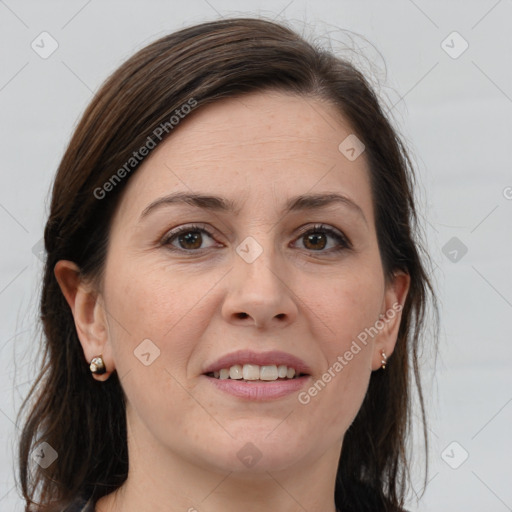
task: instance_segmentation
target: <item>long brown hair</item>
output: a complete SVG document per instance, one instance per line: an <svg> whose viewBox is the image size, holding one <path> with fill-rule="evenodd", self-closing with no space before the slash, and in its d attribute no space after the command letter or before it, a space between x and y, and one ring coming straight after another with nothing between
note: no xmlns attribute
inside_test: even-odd
<svg viewBox="0 0 512 512"><path fill-rule="evenodd" d="M92 379L75 328L72 315L52 271L60 259L73 260L81 270L81 276L101 284L111 218L124 188L143 158L136 162L129 159L159 131L161 141L172 134L171 118L184 105L194 103L195 109L223 98L251 92L273 89L327 101L348 120L357 137L365 144L370 173L379 248L387 279L396 269L410 274L411 284L403 310L397 343L386 371L373 372L366 397L357 416L345 436L338 469L335 500L338 507L348 510L396 510L403 505L408 475L406 440L411 423L412 384L416 383L426 443L425 415L418 366L418 352L424 335L429 299L435 304L435 295L425 268L425 257L418 238L418 220L415 208L413 167L401 140L387 118L369 82L352 64L310 43L285 26L261 19L241 18L202 23L165 36L136 53L108 78L87 108L62 159L54 181L50 211L44 234L46 257L40 307L44 341L43 366L20 411L24 423L19 448L20 483L27 511L60 511L79 495L92 496L94 501L118 488L127 478L128 462L124 392L115 371L105 383ZM43 440L59 453L57 461L45 469L31 463L31 451Z"/></svg>

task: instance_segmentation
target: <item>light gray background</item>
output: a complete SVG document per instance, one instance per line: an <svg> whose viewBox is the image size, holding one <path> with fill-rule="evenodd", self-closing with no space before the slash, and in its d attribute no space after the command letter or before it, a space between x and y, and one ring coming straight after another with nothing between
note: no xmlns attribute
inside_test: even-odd
<svg viewBox="0 0 512 512"><path fill-rule="evenodd" d="M14 485L15 446L18 429L14 424L17 409L35 375L37 309L41 263L32 250L42 237L49 187L74 125L102 81L133 52L174 29L222 16L261 15L291 20L299 31L325 38L330 35L335 49L348 40L345 29L366 37L355 39L353 46L365 52L376 73L381 92L411 150L421 178L418 194L441 303L441 350L434 379L428 352L425 364L432 447L429 480L422 502L409 501L410 511L512 511L511 460L512 389L510 320L512 316L512 185L511 158L512 136L511 0L455 1L398 0L394 1L277 1L191 0L187 2L74 0L65 2L0 0L0 106L1 152L0 225L2 231L0 261L0 444L0 510L23 510ZM45 30L58 42L58 50L45 60L30 47ZM455 236L468 252L456 263L445 246ZM416 492L423 490L420 472L414 473ZM459 57L451 58L463 49L464 39L470 46ZM375 48L381 52L387 68L387 76ZM414 461L421 463L420 451Z"/></svg>

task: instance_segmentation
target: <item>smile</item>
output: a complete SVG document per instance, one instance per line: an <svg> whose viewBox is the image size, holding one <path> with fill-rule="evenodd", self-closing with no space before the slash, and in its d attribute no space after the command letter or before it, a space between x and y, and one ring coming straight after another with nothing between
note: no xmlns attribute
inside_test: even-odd
<svg viewBox="0 0 512 512"><path fill-rule="evenodd" d="M301 376L293 367L289 367L285 365L264 365L262 366L254 364L235 364L228 368L224 368L219 371L210 372L207 375L214 378L222 380L226 379L239 380L250 382L265 381L265 382L298 378Z"/></svg>

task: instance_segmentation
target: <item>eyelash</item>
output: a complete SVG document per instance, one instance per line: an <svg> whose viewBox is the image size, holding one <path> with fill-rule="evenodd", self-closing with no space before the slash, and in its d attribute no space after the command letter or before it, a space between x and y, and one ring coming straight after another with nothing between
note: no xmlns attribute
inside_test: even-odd
<svg viewBox="0 0 512 512"><path fill-rule="evenodd" d="M311 233L320 233L328 235L335 239L339 243L338 247L325 250L309 250L313 253L336 253L353 248L352 247L350 241L342 234L326 225L321 224L317 224L313 226L303 230L298 235L297 240ZM203 225L193 224L191 225L181 226L170 232L162 239L161 244L162 246L166 246L169 250L186 253L199 253L209 248L199 249L185 249L173 246L171 243L181 235L190 232L203 232L213 239L213 234Z"/></svg>

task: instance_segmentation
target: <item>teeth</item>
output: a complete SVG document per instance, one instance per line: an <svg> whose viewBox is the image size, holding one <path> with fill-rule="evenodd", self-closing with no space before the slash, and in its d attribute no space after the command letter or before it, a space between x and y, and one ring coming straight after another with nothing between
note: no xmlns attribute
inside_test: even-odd
<svg viewBox="0 0 512 512"><path fill-rule="evenodd" d="M229 368L225 368L218 371L213 372L213 378L228 379L251 381L261 380L262 381L274 381L279 378L283 379L286 378L291 379L299 376L294 368L283 365L267 365L261 366L253 364L243 364L245 365L236 364Z"/></svg>
<svg viewBox="0 0 512 512"><path fill-rule="evenodd" d="M260 380L264 380L268 381L277 380L278 376L278 370L276 366L275 365L271 365L269 366L261 366L259 373Z"/></svg>
<svg viewBox="0 0 512 512"><path fill-rule="evenodd" d="M257 365L249 364L245 364L243 367L243 378L246 380L258 380L260 377L260 367Z"/></svg>
<svg viewBox="0 0 512 512"><path fill-rule="evenodd" d="M241 379L243 378L242 371L242 366L240 365L235 365L231 367L230 367L228 371L229 371L229 378L234 379Z"/></svg>

